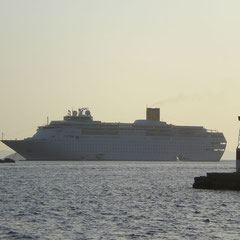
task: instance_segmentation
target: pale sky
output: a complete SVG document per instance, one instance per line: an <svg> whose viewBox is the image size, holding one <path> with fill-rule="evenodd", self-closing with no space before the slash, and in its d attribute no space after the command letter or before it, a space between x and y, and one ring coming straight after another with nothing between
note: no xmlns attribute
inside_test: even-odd
<svg viewBox="0 0 240 240"><path fill-rule="evenodd" d="M0 129L6 139L20 139L33 135L38 126L46 123L47 116L52 120L62 119L70 108L89 107L95 120L122 122L132 122L136 119L144 119L146 105L161 108L161 119L169 123L180 125L195 125L223 131L228 142L227 151L236 151L239 124L236 117L240 114L239 104L240 76L240 0L234 0L42 0L38 1L28 0L0 0L0 84L1 88L0 115ZM1 142L0 149L7 149Z"/></svg>

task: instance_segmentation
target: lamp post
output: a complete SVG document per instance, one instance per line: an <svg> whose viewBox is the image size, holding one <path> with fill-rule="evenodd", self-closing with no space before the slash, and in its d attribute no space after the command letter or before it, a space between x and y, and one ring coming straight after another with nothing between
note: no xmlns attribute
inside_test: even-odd
<svg viewBox="0 0 240 240"><path fill-rule="evenodd" d="M239 129L238 143L236 151L236 172L239 173L240 173L240 145L239 147L240 143L240 131ZM240 121L240 116L238 116L238 120Z"/></svg>

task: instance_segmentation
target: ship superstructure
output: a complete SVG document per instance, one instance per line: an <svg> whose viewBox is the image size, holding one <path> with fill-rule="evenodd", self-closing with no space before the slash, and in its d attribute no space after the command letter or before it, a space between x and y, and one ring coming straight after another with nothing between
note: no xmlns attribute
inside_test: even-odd
<svg viewBox="0 0 240 240"><path fill-rule="evenodd" d="M114 123L97 121L93 120L91 113L88 108L81 108L77 111L69 111L62 121L52 121L47 125L38 127L37 132L32 137L21 140L1 140L4 143L28 160L106 160L149 161L220 161L226 147L226 141L223 133L215 131L208 130L200 126L177 126L160 121L160 109L156 108L147 108L146 115L146 120L137 120L133 123Z"/></svg>

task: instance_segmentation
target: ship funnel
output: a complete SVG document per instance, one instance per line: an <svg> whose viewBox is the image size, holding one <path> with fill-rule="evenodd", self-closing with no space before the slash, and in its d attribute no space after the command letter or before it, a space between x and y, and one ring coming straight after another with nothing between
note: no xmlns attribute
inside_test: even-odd
<svg viewBox="0 0 240 240"><path fill-rule="evenodd" d="M160 121L160 109L158 108L147 108L146 111L146 120L149 120Z"/></svg>

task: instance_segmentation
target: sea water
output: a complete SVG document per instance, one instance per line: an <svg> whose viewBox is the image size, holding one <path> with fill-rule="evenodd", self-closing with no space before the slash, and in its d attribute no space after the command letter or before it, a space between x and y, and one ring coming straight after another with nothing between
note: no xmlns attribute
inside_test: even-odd
<svg viewBox="0 0 240 240"><path fill-rule="evenodd" d="M33 162L19 161L15 164L1 164L0 169L0 239L47 239L51 240L70 239L154 239L240 239L240 191L221 191L192 189L192 185L196 176L204 175L208 172L233 172L235 168L235 161L223 161L216 163L172 162Z"/></svg>

